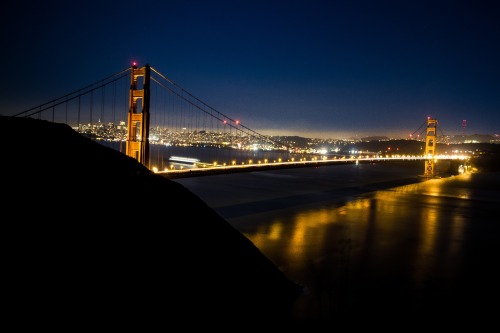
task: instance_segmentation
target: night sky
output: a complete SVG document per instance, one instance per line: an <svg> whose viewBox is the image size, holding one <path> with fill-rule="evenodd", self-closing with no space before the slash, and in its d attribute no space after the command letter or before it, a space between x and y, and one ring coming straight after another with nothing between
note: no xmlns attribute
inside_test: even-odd
<svg viewBox="0 0 500 333"><path fill-rule="evenodd" d="M129 67L136 60L140 68L147 63L202 101L223 113L241 121L245 126L265 134L297 135L322 138L357 137L383 135L393 138L405 138L419 128L429 116L438 119L440 134L461 134L466 119L465 134L500 134L500 2L479 0L465 1L367 1L302 1L244 0L222 1L107 1L44 1L28 3L17 1L3 7L1 24L2 32L2 68L0 114L13 115L98 81Z"/></svg>

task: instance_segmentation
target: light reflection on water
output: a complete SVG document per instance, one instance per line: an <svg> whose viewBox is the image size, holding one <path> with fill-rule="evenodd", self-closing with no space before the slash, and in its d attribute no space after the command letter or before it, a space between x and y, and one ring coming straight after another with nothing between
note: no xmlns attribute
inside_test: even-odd
<svg viewBox="0 0 500 333"><path fill-rule="evenodd" d="M423 169L418 165L414 168L375 164L296 169L277 171L189 178L176 180L198 195L255 244L288 278L305 286L307 292L295 302L294 315L303 320L336 320L350 316L355 319L374 313L381 318L399 318L410 313L418 313L423 318L448 315L448 319L471 317L471 312L480 311L482 316L491 309L484 300L484 294L493 299L500 299L500 273L496 266L500 253L500 225L497 221L500 215L500 173L476 173L414 182L409 185L390 187L400 179L420 174Z"/></svg>
<svg viewBox="0 0 500 333"><path fill-rule="evenodd" d="M467 227L476 217L476 203L469 198L484 198L479 191L468 184L473 177L469 174L455 177L429 180L425 182L364 194L357 199L343 204L323 202L317 204L290 208L271 213L258 214L234 219L232 223L238 228L291 279L306 286L308 294L297 302L296 310L297 316L307 318L333 318L345 313L401 303L402 299L416 308L429 307L431 302L427 297L430 287L434 293L452 292L461 282L460 274L464 274L467 254L464 249ZM493 198L487 193L487 200L499 203L498 198ZM251 220L260 222L253 225Z"/></svg>

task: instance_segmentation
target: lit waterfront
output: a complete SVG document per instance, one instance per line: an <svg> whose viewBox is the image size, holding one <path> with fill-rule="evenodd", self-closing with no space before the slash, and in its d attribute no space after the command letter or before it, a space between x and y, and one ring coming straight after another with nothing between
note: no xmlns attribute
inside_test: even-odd
<svg viewBox="0 0 500 333"><path fill-rule="evenodd" d="M359 151L340 151L336 153L329 151L314 153L308 152L296 153L283 150L249 150L225 148L189 146L168 146L156 144L150 146L150 169L157 173L171 175L187 173L191 171L204 172L208 173L215 170L228 169L256 168L269 166L280 167L288 167L310 165L381 162L398 160L403 161L422 161L430 158L421 155L398 153L390 153ZM452 160L463 161L464 165L468 163L472 153L458 153L451 151L443 154L438 154L432 157L437 163L441 160ZM100 143L122 152L125 150L125 142L102 142ZM172 160L173 156L184 161L182 162Z"/></svg>
<svg viewBox="0 0 500 333"><path fill-rule="evenodd" d="M296 304L295 315L305 321L318 319L337 323L344 319L366 319L368 315L382 322L390 318L451 320L476 319L495 311L485 303L484 296L494 299L499 296L497 260L499 254L500 228L497 222L500 211L500 199L498 192L500 177L499 173L471 173L439 179L422 180L416 176L422 172L422 166L405 167L374 164L334 166L188 178L176 180L198 195L248 238L290 278L306 287L307 292Z"/></svg>

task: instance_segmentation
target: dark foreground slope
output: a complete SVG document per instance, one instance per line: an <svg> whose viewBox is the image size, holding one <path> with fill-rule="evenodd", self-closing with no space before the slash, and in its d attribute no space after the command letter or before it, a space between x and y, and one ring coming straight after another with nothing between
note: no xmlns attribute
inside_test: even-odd
<svg viewBox="0 0 500 333"><path fill-rule="evenodd" d="M66 125L26 118L0 117L4 142L2 154L2 221L4 244L3 276L7 302L13 317L21 316L18 322L65 327L126 328L154 325L161 329L180 323L183 328L210 324L220 327L234 322L248 323L271 320L288 320L288 311L300 291L299 286L292 282L245 237L231 226L196 196L181 185L151 172L135 160L83 137Z"/></svg>

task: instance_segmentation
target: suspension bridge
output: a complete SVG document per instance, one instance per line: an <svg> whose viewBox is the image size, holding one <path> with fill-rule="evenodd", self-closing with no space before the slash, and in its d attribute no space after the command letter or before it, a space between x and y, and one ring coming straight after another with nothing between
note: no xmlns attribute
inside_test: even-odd
<svg viewBox="0 0 500 333"><path fill-rule="evenodd" d="M18 117L30 117L67 124L80 134L119 151L135 159L154 172L179 176L196 173L233 172L237 170L251 171L260 168L274 168L339 163L357 163L396 160L423 160L424 177L434 177L435 163L438 159L464 159L464 156L442 156L437 153L437 120L429 117L425 123L425 148L423 153L418 155L386 155L376 152L338 153L338 151L322 152L298 145L284 137L275 137L262 134L246 126L241 121L215 109L175 83L156 69L148 65L139 68L134 62L132 66L68 94L14 115Z"/></svg>

